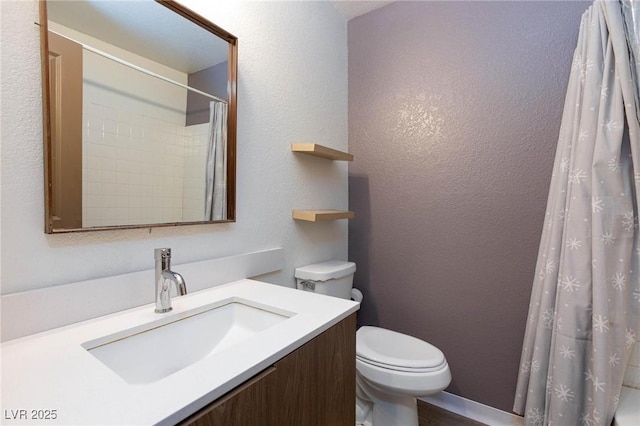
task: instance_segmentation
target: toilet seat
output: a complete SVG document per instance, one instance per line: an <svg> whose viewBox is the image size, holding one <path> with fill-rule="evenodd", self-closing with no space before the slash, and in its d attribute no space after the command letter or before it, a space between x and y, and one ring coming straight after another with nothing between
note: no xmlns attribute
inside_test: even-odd
<svg viewBox="0 0 640 426"><path fill-rule="evenodd" d="M402 372L419 374L420 373L426 373L438 371L445 367L447 364L443 360L443 363L437 366L425 368L416 368L400 366L387 364L375 361L358 356L355 356L357 360L372 366Z"/></svg>
<svg viewBox="0 0 640 426"><path fill-rule="evenodd" d="M398 371L420 373L426 373L441 370L446 363L444 355L438 348L422 340L400 333L378 327L364 326L356 332L356 357L362 362L379 367Z"/></svg>

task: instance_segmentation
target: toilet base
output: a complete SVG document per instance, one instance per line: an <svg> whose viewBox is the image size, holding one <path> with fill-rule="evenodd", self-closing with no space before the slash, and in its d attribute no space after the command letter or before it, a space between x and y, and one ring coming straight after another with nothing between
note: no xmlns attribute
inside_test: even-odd
<svg viewBox="0 0 640 426"><path fill-rule="evenodd" d="M363 379L360 374L356 373L356 425L373 426L418 426L418 421L417 400L414 396L391 394L383 391L372 386Z"/></svg>

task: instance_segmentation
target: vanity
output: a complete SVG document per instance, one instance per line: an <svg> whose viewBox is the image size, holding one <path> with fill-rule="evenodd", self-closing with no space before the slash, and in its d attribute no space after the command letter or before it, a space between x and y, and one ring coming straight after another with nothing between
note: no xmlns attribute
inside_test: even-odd
<svg viewBox="0 0 640 426"><path fill-rule="evenodd" d="M4 392L2 402L3 424L148 425L298 425L353 425L355 417L355 313L359 306L356 302L319 295L247 279L243 279L172 299L173 311L158 315L151 304L5 342L2 346L3 369L2 388L12 392Z"/></svg>

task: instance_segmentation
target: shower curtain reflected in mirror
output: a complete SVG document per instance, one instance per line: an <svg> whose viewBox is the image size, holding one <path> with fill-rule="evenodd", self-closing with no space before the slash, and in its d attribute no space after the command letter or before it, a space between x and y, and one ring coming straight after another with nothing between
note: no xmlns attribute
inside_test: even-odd
<svg viewBox="0 0 640 426"><path fill-rule="evenodd" d="M630 351L640 334L640 316L638 205L640 177L640 128L637 111L637 80L627 43L621 6L619 2L597 1L583 14L566 97L537 265L537 275L533 285L514 407L516 413L523 414L527 425L609 425L615 412Z"/></svg>
<svg viewBox="0 0 640 426"><path fill-rule="evenodd" d="M205 210L205 220L225 220L227 208L226 203L227 195L226 180L227 172L226 167L227 161L226 157L227 114L227 104L223 102L213 101L210 104L210 112L206 169Z"/></svg>

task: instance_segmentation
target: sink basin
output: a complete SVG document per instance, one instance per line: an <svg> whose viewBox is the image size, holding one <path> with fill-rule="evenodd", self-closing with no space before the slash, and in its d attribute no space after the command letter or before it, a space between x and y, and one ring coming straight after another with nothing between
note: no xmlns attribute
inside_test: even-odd
<svg viewBox="0 0 640 426"><path fill-rule="evenodd" d="M146 384L155 382L202 360L248 339L266 329L291 317L294 313L260 305L244 299L229 299L217 303L175 315L87 342L81 345L91 354L130 384Z"/></svg>

